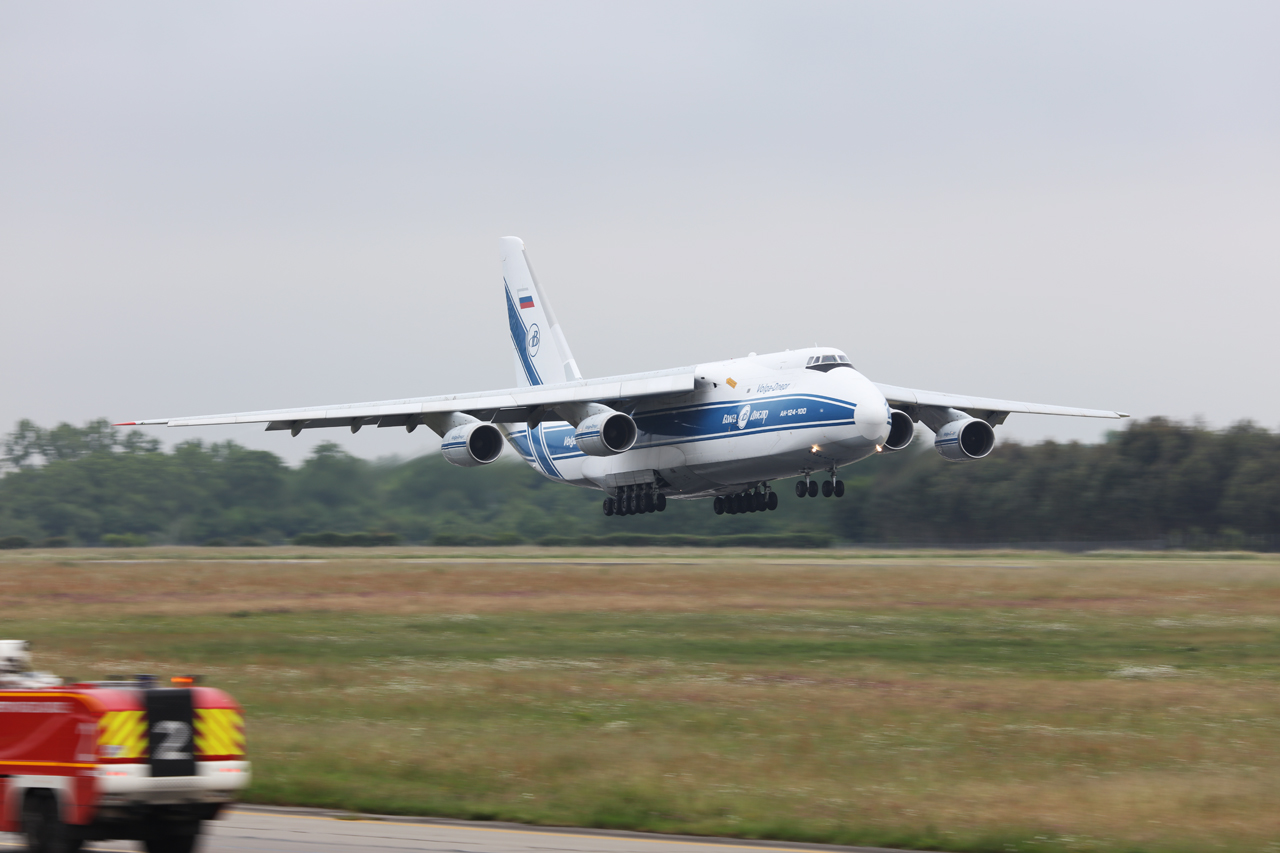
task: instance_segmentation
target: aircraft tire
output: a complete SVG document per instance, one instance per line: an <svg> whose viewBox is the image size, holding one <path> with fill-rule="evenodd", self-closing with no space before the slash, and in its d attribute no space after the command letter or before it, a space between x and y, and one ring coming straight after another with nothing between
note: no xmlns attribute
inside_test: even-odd
<svg viewBox="0 0 1280 853"><path fill-rule="evenodd" d="M647 513L651 513L656 511L656 503L652 493L647 493L644 497L644 511Z"/></svg>
<svg viewBox="0 0 1280 853"><path fill-rule="evenodd" d="M836 480L834 486L834 495L838 498L842 497L845 493L845 485L842 480Z"/></svg>
<svg viewBox="0 0 1280 853"><path fill-rule="evenodd" d="M807 496L807 487L804 481L797 481L795 489L796 495L799 498L803 498Z"/></svg>
<svg viewBox="0 0 1280 853"><path fill-rule="evenodd" d="M603 511L605 516L612 516L614 513L613 502L613 498L605 498L603 502Z"/></svg>
<svg viewBox="0 0 1280 853"><path fill-rule="evenodd" d="M823 482L821 488L823 497L829 498L833 496L834 488L833 483L829 480Z"/></svg>
<svg viewBox="0 0 1280 853"><path fill-rule="evenodd" d="M666 509L667 500L664 494L658 493L655 498L655 507L657 512L662 512Z"/></svg>
<svg viewBox="0 0 1280 853"><path fill-rule="evenodd" d="M779 502L778 496L776 492L770 491L768 494L766 504L767 510L772 511L777 509Z"/></svg>
<svg viewBox="0 0 1280 853"><path fill-rule="evenodd" d="M767 511L767 496L762 492L758 492L753 495L753 510L758 512L763 511Z"/></svg>
<svg viewBox="0 0 1280 853"><path fill-rule="evenodd" d="M814 480L810 480L808 486L807 492L809 497L817 497L819 489L818 481Z"/></svg>
<svg viewBox="0 0 1280 853"><path fill-rule="evenodd" d="M723 497L717 496L713 502L714 511L716 515L722 515L725 511L725 503Z"/></svg>

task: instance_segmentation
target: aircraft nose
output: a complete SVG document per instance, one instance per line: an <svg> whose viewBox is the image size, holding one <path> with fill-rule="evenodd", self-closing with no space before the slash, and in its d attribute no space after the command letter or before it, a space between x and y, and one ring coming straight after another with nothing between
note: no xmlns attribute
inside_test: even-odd
<svg viewBox="0 0 1280 853"><path fill-rule="evenodd" d="M860 434L877 445L882 445L887 441L890 431L890 408L885 397L870 381L864 379L865 387L859 397L855 418Z"/></svg>

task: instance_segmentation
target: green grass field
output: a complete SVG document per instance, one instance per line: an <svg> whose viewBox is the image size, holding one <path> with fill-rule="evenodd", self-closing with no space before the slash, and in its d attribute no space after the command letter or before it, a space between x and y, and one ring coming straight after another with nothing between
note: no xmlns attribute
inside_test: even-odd
<svg viewBox="0 0 1280 853"><path fill-rule="evenodd" d="M349 553L296 549L143 549L9 554L0 558L1 634L34 640L40 667L83 678L135 672L201 673L247 706L255 774L250 800L371 811L956 850L1011 851L1280 851L1280 559L1263 555L1064 556L999 553L736 552L506 549L502 554L408 548Z"/></svg>

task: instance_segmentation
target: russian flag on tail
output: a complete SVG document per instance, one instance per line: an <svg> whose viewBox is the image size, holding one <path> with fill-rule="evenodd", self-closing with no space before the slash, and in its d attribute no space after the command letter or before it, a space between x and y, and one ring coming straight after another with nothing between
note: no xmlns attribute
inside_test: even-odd
<svg viewBox="0 0 1280 853"><path fill-rule="evenodd" d="M531 294L519 295L519 307L522 309L534 307L534 301Z"/></svg>

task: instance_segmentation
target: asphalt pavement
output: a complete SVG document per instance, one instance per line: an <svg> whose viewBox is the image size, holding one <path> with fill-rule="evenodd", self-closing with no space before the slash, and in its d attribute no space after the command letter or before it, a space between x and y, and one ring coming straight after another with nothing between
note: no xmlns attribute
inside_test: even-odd
<svg viewBox="0 0 1280 853"><path fill-rule="evenodd" d="M198 853L336 853L340 851L431 851L435 853L637 853L730 853L735 850L774 851L809 850L854 853L892 853L882 848L854 847L706 838L614 831L535 827L516 824L382 816L354 816L323 810L241 806L208 825ZM142 848L138 842L109 841L88 843L84 850L102 853L135 853ZM19 836L0 833L0 850L21 850L24 846Z"/></svg>

